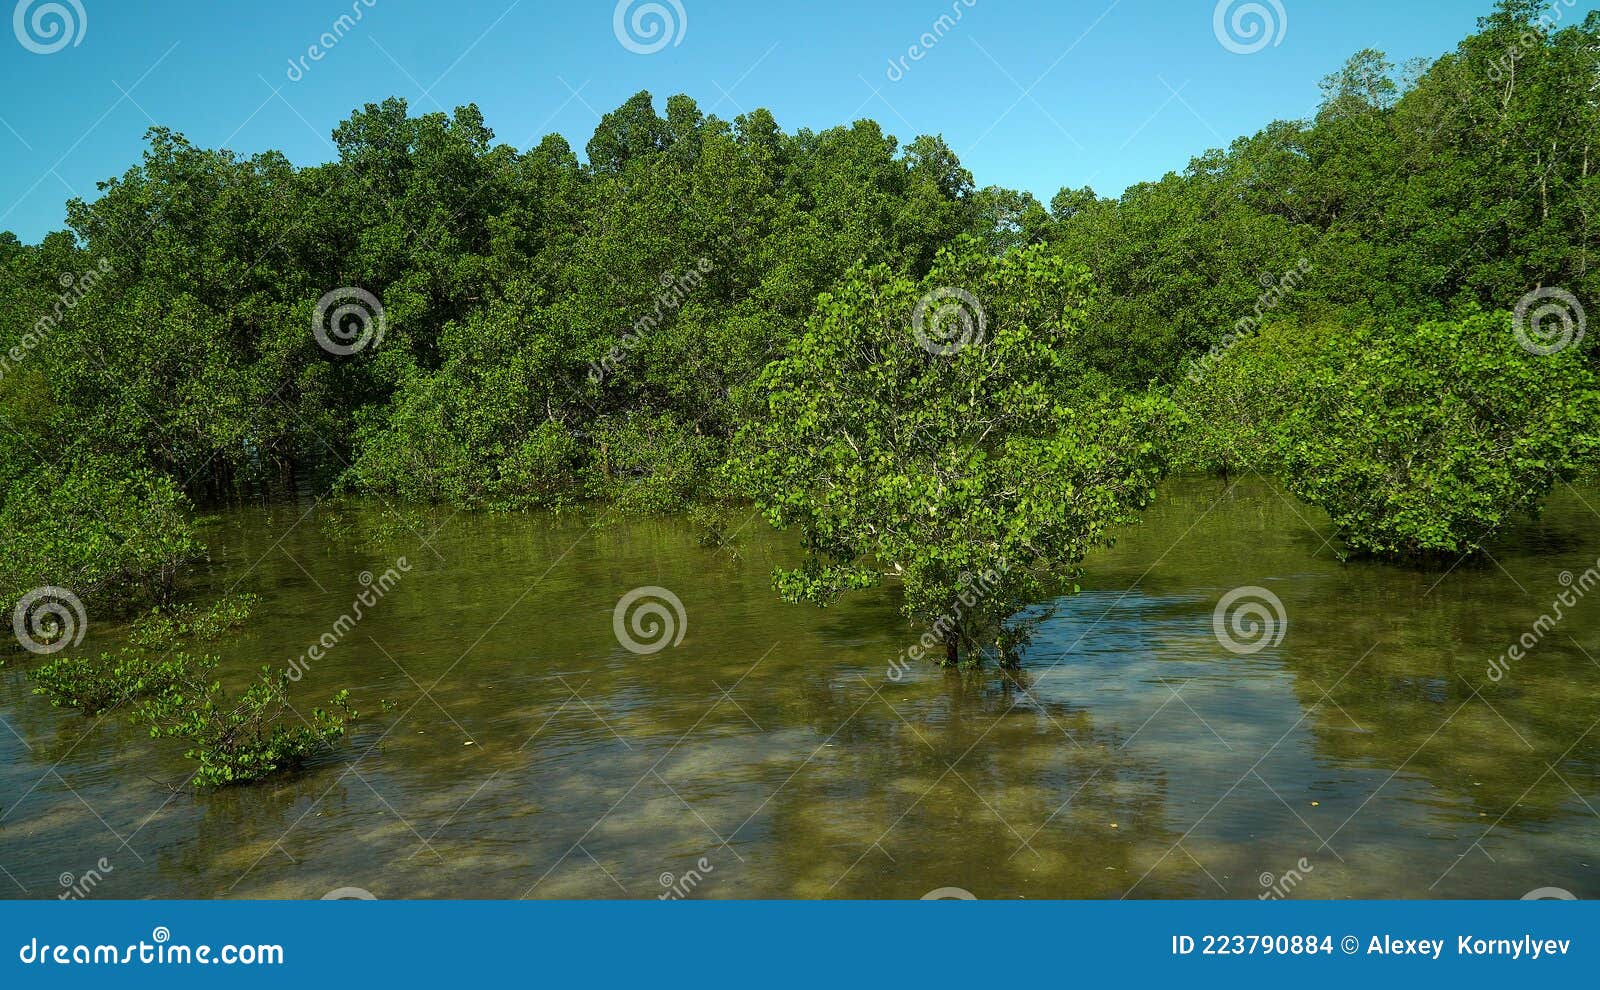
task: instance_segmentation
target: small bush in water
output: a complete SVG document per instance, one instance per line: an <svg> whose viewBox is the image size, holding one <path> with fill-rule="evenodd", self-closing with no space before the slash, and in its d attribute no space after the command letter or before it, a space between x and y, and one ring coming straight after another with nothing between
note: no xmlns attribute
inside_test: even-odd
<svg viewBox="0 0 1600 990"><path fill-rule="evenodd" d="M63 657L33 670L34 693L49 698L54 706L80 708L85 714L94 715L113 709L122 703L161 693L187 676L197 664L188 654L174 651L184 644L213 641L246 621L256 601L254 595L227 596L203 611L192 606L152 610L135 622L126 647L94 657Z"/></svg>
<svg viewBox="0 0 1600 990"><path fill-rule="evenodd" d="M349 691L339 691L326 706L301 717L289 702L287 675L264 667L241 695L230 695L217 680L203 681L197 675L213 673L215 660L197 665L183 679L139 703L134 719L149 726L152 738L178 738L190 744L185 757L199 763L192 780L199 786L212 787L263 780L277 773L297 771L317 751L331 746L345 735L347 726L360 716L349 704Z"/></svg>
<svg viewBox="0 0 1600 990"><path fill-rule="evenodd" d="M160 657L144 649L125 648L118 651L102 653L99 657L67 657L37 668L31 675L35 682L34 693L48 697L54 706L78 708L88 715L95 715L111 710L126 702L162 692L179 681L193 668L195 661L187 653Z"/></svg>

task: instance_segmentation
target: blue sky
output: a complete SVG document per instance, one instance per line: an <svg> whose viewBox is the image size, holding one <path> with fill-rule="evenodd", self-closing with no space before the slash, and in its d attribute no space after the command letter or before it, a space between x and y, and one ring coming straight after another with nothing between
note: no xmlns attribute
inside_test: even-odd
<svg viewBox="0 0 1600 990"><path fill-rule="evenodd" d="M1028 189L1047 200L1059 187L1091 184L1103 195L1183 167L1191 156L1279 118L1305 116L1317 103L1317 81L1361 47L1381 47L1396 61L1447 52L1493 4L1488 0L1256 0L1274 23L1273 43L1253 53L1230 52L1215 30L1215 0L808 0L804 3L737 0L623 0L623 32L616 30L617 0L278 0L270 3L217 3L210 0L56 0L74 21L73 44L39 54L66 36L32 28L29 16L51 0L0 0L15 9L11 32L0 36L0 225L30 242L63 225L63 202L137 161L148 126L168 125L202 146L225 146L246 154L277 148L302 165L332 158L328 134L354 107L397 94L420 113L475 101L500 140L524 149L552 130L566 135L580 154L598 118L642 88L664 98L681 90L724 119L765 105L786 129L822 128L870 116L905 141L920 133L942 133L979 181ZM645 55L654 38L631 30L629 15L653 3L676 24L666 47ZM307 54L343 15L351 19L318 61ZM1572 19L1600 0L1553 0ZM1234 48L1249 48L1254 38L1224 30ZM930 31L936 40L915 59L907 54ZM1224 0L1226 14L1252 0Z"/></svg>

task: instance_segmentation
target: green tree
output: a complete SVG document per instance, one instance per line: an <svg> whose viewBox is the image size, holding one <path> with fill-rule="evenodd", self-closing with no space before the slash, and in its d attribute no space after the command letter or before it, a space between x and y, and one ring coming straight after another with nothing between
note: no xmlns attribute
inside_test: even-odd
<svg viewBox="0 0 1600 990"><path fill-rule="evenodd" d="M1113 527L1130 522L1148 500L1163 468L1159 448L1149 440L1167 416L1158 398L1127 399L1098 392L1073 350L1090 302L1089 276L1036 247L996 258L969 242L942 254L925 280L897 276L884 266L856 270L834 293L823 296L801 339L765 371L755 392L762 414L741 432L734 472L776 527L800 529L807 557L798 567L776 573L775 584L788 599L826 603L842 592L892 578L903 588L905 614L942 638L946 662L979 661L985 647L1010 660L1016 641L1005 622L1057 580L1071 579L1087 552L1110 541Z"/></svg>
<svg viewBox="0 0 1600 990"><path fill-rule="evenodd" d="M1280 438L1285 418L1304 398L1302 386L1308 367L1318 361L1329 340L1345 331L1338 324L1321 321L1268 320L1258 332L1244 337L1224 352L1192 363L1173 388L1173 398L1181 414L1174 438L1173 460L1175 469L1220 474L1224 479L1251 471L1275 474L1281 454Z"/></svg>
<svg viewBox="0 0 1600 990"><path fill-rule="evenodd" d="M1411 559L1476 552L1515 515L1536 513L1555 482L1572 479L1595 456L1600 415L1600 382L1575 346L1549 356L1531 353L1520 345L1508 314L1476 314L1458 320L1354 330L1338 335L1298 385L1302 394L1283 422L1283 461L1287 485L1294 494L1327 511L1346 546L1355 553Z"/></svg>
<svg viewBox="0 0 1600 990"><path fill-rule="evenodd" d="M50 586L69 588L91 607L102 605L114 612L145 601L164 602L172 596L180 571L197 559L203 551L189 520L190 505L173 481L146 468L133 468L119 461L99 457L62 468L40 467L13 482L0 509L0 600L11 603L35 588Z"/></svg>

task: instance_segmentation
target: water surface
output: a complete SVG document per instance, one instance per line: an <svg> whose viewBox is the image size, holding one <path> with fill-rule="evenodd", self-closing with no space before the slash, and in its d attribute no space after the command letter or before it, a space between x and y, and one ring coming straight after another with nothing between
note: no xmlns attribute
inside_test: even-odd
<svg viewBox="0 0 1600 990"><path fill-rule="evenodd" d="M859 595L828 611L778 603L767 577L793 544L754 519L739 533L740 553L702 546L687 523L295 504L229 509L205 533L214 554L204 587L259 594L257 618L223 648L229 671L289 663L331 629L372 576L406 558L411 569L295 687L305 708L344 686L370 715L341 747L296 776L261 786L192 793L179 744L53 708L29 692L23 653L0 668L0 888L11 897L54 897L96 870L95 897L316 898L345 887L387 898L916 897L951 886L984 898L1255 897L1514 898L1544 886L1600 897L1600 691L1600 600L1581 602L1495 681L1488 668L1600 554L1600 488L1558 489L1543 520L1515 528L1483 559L1441 573L1336 561L1324 519L1263 482L1172 481L1141 524L1089 562L1082 595L1056 603L1017 675L958 676L919 666L895 683L888 665L915 640L887 589ZM681 643L648 656L626 650L612 628L617 600L642 585L671 589L687 615ZM1282 641L1247 655L1225 649L1212 625L1219 600L1244 585L1269 589L1283 605ZM100 623L86 646L115 637Z"/></svg>

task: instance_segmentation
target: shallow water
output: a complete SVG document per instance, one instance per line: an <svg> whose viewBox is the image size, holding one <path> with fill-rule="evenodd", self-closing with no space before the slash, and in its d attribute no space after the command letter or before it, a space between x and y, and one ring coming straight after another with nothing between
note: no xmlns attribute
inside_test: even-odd
<svg viewBox="0 0 1600 990"><path fill-rule="evenodd" d="M1082 595L1056 603L1017 675L956 676L918 665L895 683L888 665L915 640L887 590L863 594L827 611L777 602L767 576L793 543L752 519L740 534L741 556L702 546L684 523L295 505L227 510L205 533L214 553L207 587L260 594L257 618L224 649L231 671L289 663L331 629L364 585L404 556L411 569L297 684L296 703L310 706L343 686L370 715L341 747L292 779L202 794L175 788L190 772L177 744L52 708L29 693L26 654L11 654L0 675L0 891L14 897L96 896L317 898L344 887L383 897L914 897L955 887L981 898L1253 897L1514 898L1541 887L1600 897L1600 587L1495 679L1489 667L1600 553L1600 488L1558 489L1544 518L1511 531L1487 559L1442 573L1336 561L1323 518L1262 482L1172 481L1141 524L1089 562ZM683 603L682 641L646 656L625 649L612 625L618 599L641 585L669 588ZM1269 589L1283 606L1258 653L1227 650L1212 623L1222 597L1245 585ZM86 646L104 645L116 632L96 624Z"/></svg>

